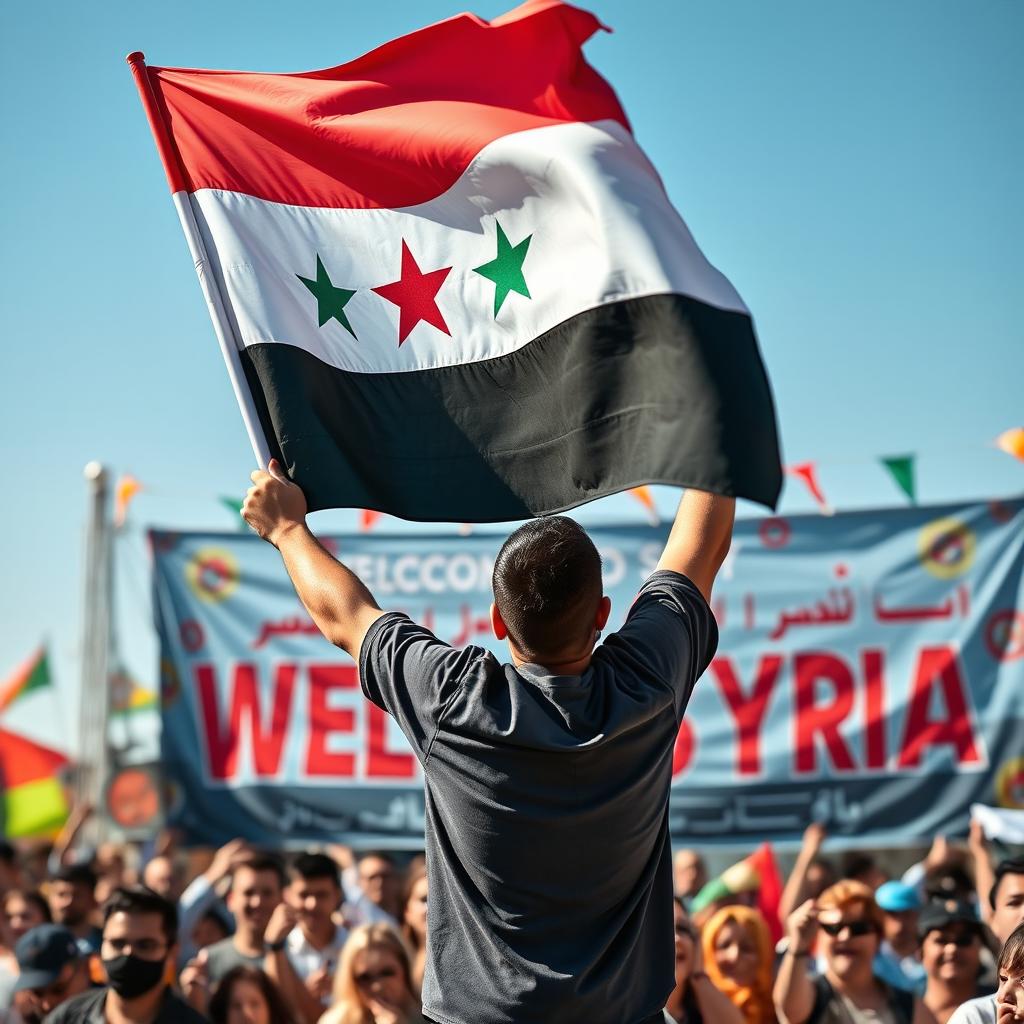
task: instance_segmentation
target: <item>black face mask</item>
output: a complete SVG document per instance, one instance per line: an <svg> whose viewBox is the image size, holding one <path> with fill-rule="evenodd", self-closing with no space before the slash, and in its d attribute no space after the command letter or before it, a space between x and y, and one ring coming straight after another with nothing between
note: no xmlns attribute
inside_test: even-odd
<svg viewBox="0 0 1024 1024"><path fill-rule="evenodd" d="M143 959L131 954L101 960L109 981L110 988L124 999L130 1000L139 997L155 988L164 981L166 969L165 960L152 961Z"/></svg>

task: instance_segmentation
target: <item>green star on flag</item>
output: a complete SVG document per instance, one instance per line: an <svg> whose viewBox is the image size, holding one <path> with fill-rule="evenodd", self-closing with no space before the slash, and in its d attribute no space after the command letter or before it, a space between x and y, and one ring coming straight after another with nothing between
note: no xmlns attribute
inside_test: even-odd
<svg viewBox="0 0 1024 1024"><path fill-rule="evenodd" d="M527 298L531 298L522 269L532 235L528 236L515 246L511 245L500 224L496 220L497 232L497 255L495 259L478 267L473 270L496 284L495 293L494 314L496 318L509 292L514 291Z"/></svg>
<svg viewBox="0 0 1024 1024"><path fill-rule="evenodd" d="M316 281L297 275L296 276L317 299L318 313L318 325L322 328L332 317L355 338L358 339L344 311L344 307L357 291L337 287L333 285L318 254L316 260Z"/></svg>

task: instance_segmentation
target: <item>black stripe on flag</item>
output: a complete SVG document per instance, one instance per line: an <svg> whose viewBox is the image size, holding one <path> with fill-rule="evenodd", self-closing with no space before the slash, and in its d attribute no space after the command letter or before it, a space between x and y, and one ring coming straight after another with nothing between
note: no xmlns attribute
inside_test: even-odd
<svg viewBox="0 0 1024 1024"><path fill-rule="evenodd" d="M333 507L373 508L413 521L474 522L509 521L561 511L643 483L665 483L743 497L774 508L782 478L773 402L750 317L678 295L658 295L605 304L576 315L513 353L471 363L400 373L356 373L333 368L302 349L276 342L244 348L242 358L268 440L305 493L311 510Z"/></svg>

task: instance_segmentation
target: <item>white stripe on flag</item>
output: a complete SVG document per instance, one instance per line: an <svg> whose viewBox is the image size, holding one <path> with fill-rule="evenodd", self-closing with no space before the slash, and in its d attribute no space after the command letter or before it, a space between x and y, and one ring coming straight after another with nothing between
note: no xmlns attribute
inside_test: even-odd
<svg viewBox="0 0 1024 1024"><path fill-rule="evenodd" d="M708 263L664 192L656 173L630 135L615 122L559 124L505 136L484 148L453 187L432 202L399 210L310 208L273 203L232 192L200 190L192 203L243 344L277 342L298 346L338 369L359 372L398 372L461 364L510 353L576 314L602 304L654 294L681 293L725 310L748 312L728 280ZM398 307L370 289L399 280L402 240L406 242L423 273L453 267L436 298L451 337L421 321L402 345L398 346ZM522 270L531 298L512 291L494 317L495 284L472 269L496 259L498 223L513 246L532 235ZM358 290L343 308L358 339L335 320L317 326L317 301L298 277L315 278L318 255L335 287Z"/></svg>

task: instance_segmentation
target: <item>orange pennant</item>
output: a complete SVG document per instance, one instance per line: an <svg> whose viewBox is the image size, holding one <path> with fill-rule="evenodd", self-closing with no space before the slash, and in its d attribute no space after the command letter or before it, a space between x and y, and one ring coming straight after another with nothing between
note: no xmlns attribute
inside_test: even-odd
<svg viewBox="0 0 1024 1024"><path fill-rule="evenodd" d="M119 528L123 526L125 522L129 505L134 497L142 488L141 483L130 474L124 474L118 482L115 493L114 525Z"/></svg>
<svg viewBox="0 0 1024 1024"><path fill-rule="evenodd" d="M1016 427L1005 431L995 439L996 446L1008 454L1024 462L1024 427Z"/></svg>
<svg viewBox="0 0 1024 1024"><path fill-rule="evenodd" d="M654 498L649 486L644 485L629 489L630 495L643 505L647 511L649 523L653 526L660 524L660 519Z"/></svg>

